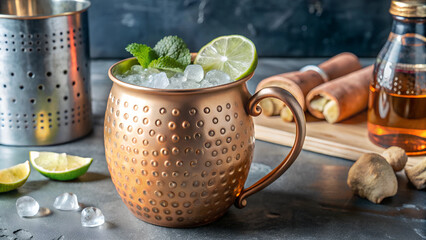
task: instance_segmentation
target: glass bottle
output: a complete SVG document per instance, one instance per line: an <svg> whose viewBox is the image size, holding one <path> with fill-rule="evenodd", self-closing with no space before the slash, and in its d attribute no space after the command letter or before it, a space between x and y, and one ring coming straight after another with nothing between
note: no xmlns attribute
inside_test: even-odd
<svg viewBox="0 0 426 240"><path fill-rule="evenodd" d="M373 82L371 82L368 109L368 127L369 137L372 142L383 147L398 146L406 150L408 155L421 155L426 154L426 36L426 5L424 0L398 1L392 0L390 11L393 18L393 26L387 41L376 59Z"/></svg>

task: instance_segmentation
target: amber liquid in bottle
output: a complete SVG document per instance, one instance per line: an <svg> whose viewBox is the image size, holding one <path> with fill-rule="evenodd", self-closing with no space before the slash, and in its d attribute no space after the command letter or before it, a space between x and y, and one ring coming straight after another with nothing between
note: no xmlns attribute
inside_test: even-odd
<svg viewBox="0 0 426 240"><path fill-rule="evenodd" d="M426 93L424 86L417 85L425 82L426 74L426 67L414 70L412 69L408 70L404 67L396 65L392 83L388 88L381 87L377 82L380 72L375 72L374 80L370 86L370 94L368 116L369 120L368 125L369 136L370 140L379 145L384 147L399 146L405 149L408 155L419 155L426 154Z"/></svg>

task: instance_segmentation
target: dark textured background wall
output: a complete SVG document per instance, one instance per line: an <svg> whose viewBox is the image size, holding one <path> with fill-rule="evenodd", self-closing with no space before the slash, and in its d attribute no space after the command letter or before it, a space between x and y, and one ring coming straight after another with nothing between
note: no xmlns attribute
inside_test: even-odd
<svg viewBox="0 0 426 240"><path fill-rule="evenodd" d="M92 5L89 11L91 46L91 55L95 58L117 58L128 56L124 49L129 42L141 42L153 46L163 35L178 35L186 41L192 51L196 51L207 42L220 35L237 34L242 34L253 40L257 47L259 56L314 57L330 56L343 51L350 51L360 56L375 57L384 43L391 27L392 19L388 12L390 0L92 0Z"/></svg>

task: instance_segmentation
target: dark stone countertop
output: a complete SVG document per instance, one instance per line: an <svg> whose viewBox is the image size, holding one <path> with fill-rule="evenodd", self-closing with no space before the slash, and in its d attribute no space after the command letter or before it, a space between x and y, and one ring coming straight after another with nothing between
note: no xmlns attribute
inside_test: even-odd
<svg viewBox="0 0 426 240"><path fill-rule="evenodd" d="M260 192L248 198L248 206L241 210L231 207L224 217L207 226L187 229L174 229L154 226L136 219L125 206L118 195L110 179L104 155L103 138L103 116L111 83L105 73L114 60L93 60L92 65L92 92L95 130L88 136L77 141L61 145L44 147L16 147L0 146L0 169L23 162L27 159L29 150L53 151L93 157L94 161L88 172L78 179L70 182L61 182L49 180L33 170L26 184L17 190L0 194L0 239L25 239L31 236L35 239L197 239L374 239L426 239L426 192L414 189L403 173L398 173L398 192L396 196L384 200L381 205L377 205L353 195L346 184L347 172L353 162L307 151L303 151L290 169L274 183ZM53 208L54 197L66 191L76 193L81 204L99 207L105 215L106 223L98 228L83 228L80 223L80 212L63 212ZM290 148L260 141L256 141L254 160L247 183L251 184L264 175L277 165ZM259 60L259 65L254 78L249 81L249 87L252 92L259 80L269 75L298 69L304 65L320 63L323 59L280 59L264 58ZM38 218L21 218L16 214L15 203L17 198L25 195L33 196L44 207L52 210L51 215ZM364 59L364 65L372 63L373 59Z"/></svg>

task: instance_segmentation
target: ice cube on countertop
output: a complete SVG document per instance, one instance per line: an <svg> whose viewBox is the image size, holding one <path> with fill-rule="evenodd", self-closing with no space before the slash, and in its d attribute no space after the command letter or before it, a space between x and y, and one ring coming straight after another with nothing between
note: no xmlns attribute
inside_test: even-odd
<svg viewBox="0 0 426 240"><path fill-rule="evenodd" d="M83 209L81 213L81 223L83 227L96 227L101 225L105 223L105 218L101 210L95 207L87 207Z"/></svg>
<svg viewBox="0 0 426 240"><path fill-rule="evenodd" d="M80 208L79 205L77 195L73 193L66 192L62 194L56 197L56 198L53 205L56 209L68 211L72 211L77 210Z"/></svg>
<svg viewBox="0 0 426 240"><path fill-rule="evenodd" d="M38 202L33 198L29 196L24 196L19 198L18 198L16 202L16 206L17 212L20 217L28 217L35 216L39 211L40 207Z"/></svg>

